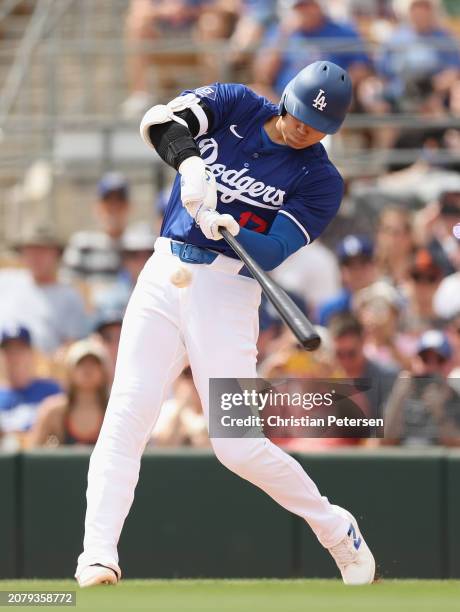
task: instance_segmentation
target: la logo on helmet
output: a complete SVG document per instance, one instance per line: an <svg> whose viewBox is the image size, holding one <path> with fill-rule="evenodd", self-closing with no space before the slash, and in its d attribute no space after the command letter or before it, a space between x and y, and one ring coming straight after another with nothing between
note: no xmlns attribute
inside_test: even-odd
<svg viewBox="0 0 460 612"><path fill-rule="evenodd" d="M321 111L323 111L327 105L326 99L324 94L326 94L324 90L320 89L316 97L313 102L313 107Z"/></svg>

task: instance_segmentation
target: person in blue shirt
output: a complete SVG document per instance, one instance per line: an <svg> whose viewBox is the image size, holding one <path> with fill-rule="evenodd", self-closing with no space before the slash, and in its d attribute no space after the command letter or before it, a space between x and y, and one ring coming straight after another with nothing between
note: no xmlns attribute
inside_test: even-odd
<svg viewBox="0 0 460 612"><path fill-rule="evenodd" d="M287 0L283 5L283 13L281 22L271 27L267 32L254 66L254 80L256 88L272 99L278 99L288 82L297 74L305 64L320 60L328 60L342 67L349 73L354 86L370 73L372 62L365 49L365 44L358 33L351 25L334 21L327 14L322 2L318 0Z"/></svg>
<svg viewBox="0 0 460 612"><path fill-rule="evenodd" d="M351 312L352 298L355 293L373 283L376 279L376 268L373 258L373 243L367 236L350 234L343 238L336 249L336 253L340 264L343 286L338 294L325 302L318 309L317 318L320 325L326 327L335 315Z"/></svg>
<svg viewBox="0 0 460 612"><path fill-rule="evenodd" d="M417 94L419 85L428 79L433 90L445 94L453 83L457 81L460 74L460 55L458 43L450 32L440 25L440 19L432 0L412 0L409 5L406 22L400 25L383 48L377 59L376 66L377 73L384 82L384 98L397 110L403 109L409 98Z"/></svg>
<svg viewBox="0 0 460 612"><path fill-rule="evenodd" d="M113 386L102 430L89 463L84 545L75 575L81 587L117 582L121 576L117 547L123 523L131 505L138 477L141 456L169 388L189 363L207 421L221 417L219 402L210 401L210 379L256 379L258 320L261 289L220 235L220 228L226 227L265 270L273 269L297 250L311 243L322 233L339 208L343 192L343 181L320 142L327 135L338 131L350 106L352 86L347 72L331 62L319 61L304 68L287 86L277 107L243 85L215 83L183 94L166 105L156 105L146 113L141 123L141 137L164 161L178 171L155 250L140 275L124 316ZM376 564L350 512L329 503L299 464L257 431L255 437L210 437L213 449L220 463L260 488L288 510L302 517L334 558L346 584L372 583Z"/></svg>
<svg viewBox="0 0 460 612"><path fill-rule="evenodd" d="M5 367L7 384L0 387L0 430L6 433L14 434L28 431L35 421L37 410L40 403L49 396L57 394L62 391L61 387L55 380L39 378L34 375L34 358L32 346L31 335L28 329L19 325L11 325L0 330L0 347Z"/></svg>

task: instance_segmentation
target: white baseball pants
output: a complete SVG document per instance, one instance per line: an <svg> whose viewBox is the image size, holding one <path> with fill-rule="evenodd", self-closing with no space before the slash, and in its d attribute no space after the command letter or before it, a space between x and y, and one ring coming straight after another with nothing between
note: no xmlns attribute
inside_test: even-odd
<svg viewBox="0 0 460 612"><path fill-rule="evenodd" d="M129 303L123 324L113 387L103 425L89 464L84 549L78 560L77 575L82 568L92 563L102 563L119 571L117 547L123 524L132 504L139 473L141 456L155 423L168 390L188 360L207 418L209 407L209 378L256 378L256 344L258 333L258 307L260 300L260 287L253 279L237 275L241 267L240 262L220 254L211 265L185 264L171 254L170 241L160 237L155 244L155 251L142 272ZM211 439L216 456L223 465L263 490L282 506L306 520L323 546L328 548L337 544L346 534L349 522L335 513L326 497L321 496L316 486L297 461L265 438ZM190 286L179 289L169 279L180 264L192 272Z"/></svg>

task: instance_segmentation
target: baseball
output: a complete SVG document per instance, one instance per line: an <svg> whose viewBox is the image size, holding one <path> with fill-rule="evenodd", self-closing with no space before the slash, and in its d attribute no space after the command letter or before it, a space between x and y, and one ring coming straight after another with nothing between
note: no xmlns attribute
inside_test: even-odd
<svg viewBox="0 0 460 612"><path fill-rule="evenodd" d="M170 278L172 284L178 288L182 288L186 287L190 284L192 277L191 271L181 266L174 271Z"/></svg>

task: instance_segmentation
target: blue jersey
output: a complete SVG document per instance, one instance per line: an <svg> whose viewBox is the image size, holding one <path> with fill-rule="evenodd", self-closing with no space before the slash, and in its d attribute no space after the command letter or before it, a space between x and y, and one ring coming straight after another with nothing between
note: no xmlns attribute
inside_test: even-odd
<svg viewBox="0 0 460 612"><path fill-rule="evenodd" d="M35 379L27 387L19 389L0 388L0 431L10 432L11 431L26 431L32 426L35 420L38 407L41 402L48 397L62 392L60 385L53 380L45 379Z"/></svg>
<svg viewBox="0 0 460 612"><path fill-rule="evenodd" d="M310 243L320 235L335 215L339 207L343 193L343 180L321 144L299 150L272 143L264 132L263 125L278 112L278 107L243 85L218 83L194 90L212 112L213 117L212 128L197 140L201 156L216 178L218 194L217 211L232 215L241 227L267 235L277 215L281 215L288 220L294 231L301 234L301 246ZM237 257L223 240L217 241L208 240L183 206L180 197L180 179L178 174L175 181L162 225L161 235L176 240L219 251L231 257Z"/></svg>

